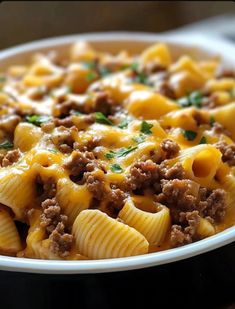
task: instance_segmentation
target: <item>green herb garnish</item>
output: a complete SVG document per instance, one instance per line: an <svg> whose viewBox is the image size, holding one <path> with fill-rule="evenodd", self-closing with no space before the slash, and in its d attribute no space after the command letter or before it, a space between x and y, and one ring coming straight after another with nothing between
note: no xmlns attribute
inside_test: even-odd
<svg viewBox="0 0 235 309"><path fill-rule="evenodd" d="M195 131L187 130L183 130L182 128L182 133L187 140L192 141L196 138L197 134Z"/></svg>
<svg viewBox="0 0 235 309"><path fill-rule="evenodd" d="M55 153L58 153L58 150L54 149L47 149L49 152L57 154Z"/></svg>
<svg viewBox="0 0 235 309"><path fill-rule="evenodd" d="M135 62L131 64L130 67L133 71L137 72L139 68L139 63L137 62Z"/></svg>
<svg viewBox="0 0 235 309"><path fill-rule="evenodd" d="M50 119L50 117L45 115L32 115L30 116L26 116L26 121L33 124L37 126L39 126L44 123L48 122Z"/></svg>
<svg viewBox="0 0 235 309"><path fill-rule="evenodd" d="M91 69L91 70L96 68L96 61L91 61L93 60L89 61L83 61L82 64L85 68L90 69Z"/></svg>
<svg viewBox="0 0 235 309"><path fill-rule="evenodd" d="M117 173L122 173L123 171L122 167L118 164L113 164L113 166L112 164L110 168L112 172Z"/></svg>
<svg viewBox="0 0 235 309"><path fill-rule="evenodd" d="M181 107L185 107L194 106L198 108L202 107L201 106L202 100L203 97L201 92L199 91L195 91L193 92L187 96L180 98L177 102Z"/></svg>
<svg viewBox="0 0 235 309"><path fill-rule="evenodd" d="M113 122L108 119L104 114L100 112L96 112L95 114L95 118L96 122L103 124L112 125L112 126L114 125Z"/></svg>
<svg viewBox="0 0 235 309"><path fill-rule="evenodd" d="M148 77L143 73L139 73L134 79L135 82L143 84L148 84Z"/></svg>
<svg viewBox="0 0 235 309"><path fill-rule="evenodd" d="M129 124L129 120L127 118L123 119L119 124L118 127L122 129L127 128L128 124Z"/></svg>
<svg viewBox="0 0 235 309"><path fill-rule="evenodd" d="M154 125L145 121L142 121L141 126L141 127L140 131L145 134L152 134L152 131L150 130L153 126Z"/></svg>
<svg viewBox="0 0 235 309"><path fill-rule="evenodd" d="M202 136L201 140L200 138L199 144L206 144L207 142L207 140L205 136Z"/></svg>
<svg viewBox="0 0 235 309"><path fill-rule="evenodd" d="M0 149L7 149L5 150L12 149L13 148L13 144L12 143L8 141L3 141L5 142L0 143Z"/></svg>
<svg viewBox="0 0 235 309"><path fill-rule="evenodd" d="M139 147L135 146L130 146L126 148L122 148L116 151L110 151L110 152L105 154L105 156L107 159L111 159L115 157L123 157L130 153L131 152L137 149Z"/></svg>
<svg viewBox="0 0 235 309"><path fill-rule="evenodd" d="M133 136L132 140L139 144L144 142L145 140L145 136L142 134L138 135L140 136L134 137Z"/></svg>
<svg viewBox="0 0 235 309"><path fill-rule="evenodd" d="M92 81L96 79L97 78L97 74L94 72L89 72L86 77L87 81L91 82Z"/></svg>
<svg viewBox="0 0 235 309"><path fill-rule="evenodd" d="M106 77L108 75L112 73L108 68L104 67L100 67L99 70L99 72L102 77Z"/></svg>
<svg viewBox="0 0 235 309"><path fill-rule="evenodd" d="M210 126L213 126L215 122L215 117L214 116L210 116L210 119L209 120Z"/></svg>

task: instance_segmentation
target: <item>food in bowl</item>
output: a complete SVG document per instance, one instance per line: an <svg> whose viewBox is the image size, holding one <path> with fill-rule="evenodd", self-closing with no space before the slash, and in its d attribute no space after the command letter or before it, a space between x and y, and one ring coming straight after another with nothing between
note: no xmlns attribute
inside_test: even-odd
<svg viewBox="0 0 235 309"><path fill-rule="evenodd" d="M0 159L0 254L30 258L72 260L114 258L139 255L185 245L213 235L233 225L235 221L234 199L235 133L235 76L233 72L221 69L219 58L196 60L185 54L174 60L166 44L161 43L151 46L138 55L130 55L127 50L115 55L94 50L88 43L81 42L73 45L66 57L53 52L35 55L30 64L12 65L1 74Z"/></svg>

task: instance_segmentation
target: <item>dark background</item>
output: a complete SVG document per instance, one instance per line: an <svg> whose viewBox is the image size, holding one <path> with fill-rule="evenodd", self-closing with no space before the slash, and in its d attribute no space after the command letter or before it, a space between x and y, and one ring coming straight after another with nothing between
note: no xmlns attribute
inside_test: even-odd
<svg viewBox="0 0 235 309"><path fill-rule="evenodd" d="M235 243L213 251L184 261L147 269L109 274L85 275L44 275L4 272L0 272L0 309L22 308L26 309L69 308L101 308L106 309L127 307L131 308L205 308L212 309L216 308L231 309L235 308ZM213 16L234 12L235 6L233 2L220 1L186 2L176 1L172 2L146 1L75 1L48 1L40 2L12 1L0 3L0 49L36 39L74 33L121 30L159 32L166 31Z"/></svg>
<svg viewBox="0 0 235 309"><path fill-rule="evenodd" d="M231 1L161 1L67 1L3 1L0 5L0 49L21 43L42 38L67 34L86 32L107 31L121 30L159 32L177 28L177 27L217 15L235 12L235 3Z"/></svg>

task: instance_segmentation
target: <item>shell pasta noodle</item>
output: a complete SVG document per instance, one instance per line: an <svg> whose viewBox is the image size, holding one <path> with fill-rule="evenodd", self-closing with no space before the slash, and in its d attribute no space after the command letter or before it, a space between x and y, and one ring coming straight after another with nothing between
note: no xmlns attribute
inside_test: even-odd
<svg viewBox="0 0 235 309"><path fill-rule="evenodd" d="M135 54L123 49L114 54L96 49L87 42L76 42L61 53L56 50L36 53L25 63L11 65L0 74L0 254L18 257L57 260L78 260L121 258L152 253L189 244L211 236L235 225L235 124L235 72L224 67L218 57L199 57L196 52L176 53L173 47L162 42L154 44Z"/></svg>
<svg viewBox="0 0 235 309"><path fill-rule="evenodd" d="M109 258L114 258L138 255L148 253L148 243L144 236L134 229L118 221L108 217L106 214L98 210L84 210L79 214L74 223L73 228L73 232L75 236L75 241L79 251L84 255L92 259Z"/></svg>

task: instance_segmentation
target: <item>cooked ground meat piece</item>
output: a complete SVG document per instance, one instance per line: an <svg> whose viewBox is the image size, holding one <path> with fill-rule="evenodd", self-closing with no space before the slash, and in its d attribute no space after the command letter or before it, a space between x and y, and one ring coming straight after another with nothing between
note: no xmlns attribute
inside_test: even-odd
<svg viewBox="0 0 235 309"><path fill-rule="evenodd" d="M44 200L49 198L50 199L54 197L56 193L56 184L54 178L50 177L45 180L47 181L43 181L39 174L36 178L37 193L40 201L44 201Z"/></svg>
<svg viewBox="0 0 235 309"><path fill-rule="evenodd" d="M164 139L160 144L161 149L162 149L165 154L166 159L169 159L175 157L179 152L180 148L178 144L170 139Z"/></svg>
<svg viewBox="0 0 235 309"><path fill-rule="evenodd" d="M67 216L63 215L61 215L61 209L55 198L51 199L47 199L41 203L41 206L43 210L43 212L41 216L41 226L46 228L47 233L50 235L57 226L59 222L66 223L67 219Z"/></svg>
<svg viewBox="0 0 235 309"><path fill-rule="evenodd" d="M174 165L170 167L166 165L164 161L159 165L159 171L161 180L162 179L169 179L167 180L176 179L181 179L185 178L185 171L181 163L179 162L175 163Z"/></svg>
<svg viewBox="0 0 235 309"><path fill-rule="evenodd" d="M159 169L158 165L151 160L144 161L146 162L139 161L133 164L131 168L130 169L130 175L128 175L127 180L127 185L129 189L129 190L133 190L142 189L149 187L156 182L159 182Z"/></svg>
<svg viewBox="0 0 235 309"><path fill-rule="evenodd" d="M173 247L178 247L183 245L188 244L193 242L197 236L197 231L198 225L200 221L200 217L198 211L194 211L190 212L181 212L180 215L180 221L183 226L181 225L173 225L171 228L170 240Z"/></svg>
<svg viewBox="0 0 235 309"><path fill-rule="evenodd" d="M224 218L226 210L226 192L222 189L216 189L212 191L211 192L207 198L206 203L207 203L206 207L203 212L204 217L209 217L214 220L218 222L222 220Z"/></svg>
<svg viewBox="0 0 235 309"><path fill-rule="evenodd" d="M50 241L51 241L50 246L50 248L52 251L53 252L61 257L65 257L68 256L72 247L73 237L72 235L64 232L65 228L64 224L63 222L59 222L56 227L52 232L49 237Z"/></svg>
<svg viewBox="0 0 235 309"><path fill-rule="evenodd" d="M90 172L97 168L101 167L101 165L95 158L93 153L91 152L85 151L84 153L77 150L75 151L73 151L73 152L69 159L63 166L63 167L69 171L70 175L75 176L83 175L85 171L86 172Z"/></svg>
<svg viewBox="0 0 235 309"><path fill-rule="evenodd" d="M20 156L20 151L17 149L12 150L8 151L6 155L5 156L1 156L0 161L1 159L1 166L4 167L11 165L19 160Z"/></svg>
<svg viewBox="0 0 235 309"><path fill-rule="evenodd" d="M68 219L66 215L61 214L61 209L55 198L47 199L40 204L43 210L41 217L40 225L45 228L50 240L50 248L54 253L60 255L58 256L64 257L68 255L72 245L73 236L65 232L65 225Z"/></svg>
<svg viewBox="0 0 235 309"><path fill-rule="evenodd" d="M103 198L105 193L104 180L102 176L92 172L87 172L89 173L85 173L84 176L86 183L87 189L92 193L94 197L97 201L101 201Z"/></svg>
<svg viewBox="0 0 235 309"><path fill-rule="evenodd" d="M111 187L109 191L105 192L105 199L107 199L108 203L109 214L113 217L116 217L124 205L124 201L127 196L124 191L122 191L119 187L118 189L115 185L111 185Z"/></svg>
<svg viewBox="0 0 235 309"><path fill-rule="evenodd" d="M147 76L152 74L155 73L166 71L166 67L154 61L150 62L148 62L144 67L142 70L145 75L147 75Z"/></svg>
<svg viewBox="0 0 235 309"><path fill-rule="evenodd" d="M212 133L215 134L219 134L217 135L223 134L228 136L231 137L231 133L226 129L219 123L218 122L214 122L213 124Z"/></svg>
<svg viewBox="0 0 235 309"><path fill-rule="evenodd" d="M112 115L121 107L116 104L115 103L113 99L111 99L107 93L103 91L97 93L94 104L94 111L96 112L100 112L107 116L110 115Z"/></svg>
<svg viewBox="0 0 235 309"><path fill-rule="evenodd" d="M68 116L62 119L58 118L56 118L54 120L54 124L56 127L61 126L63 126L69 128L73 126L74 126L74 122L72 120L72 116Z"/></svg>
<svg viewBox="0 0 235 309"><path fill-rule="evenodd" d="M71 100L67 100L67 98L61 97L61 98L58 102L55 107L56 116L60 118L62 118L70 115L71 113L71 111L77 111L83 114L86 114L91 112L91 110L89 106L85 104L82 104L78 102Z"/></svg>
<svg viewBox="0 0 235 309"><path fill-rule="evenodd" d="M75 142L73 146L75 150L78 150L83 152L87 151L91 152L90 151L94 150L94 148L98 146L101 139L99 138L101 137L95 136L88 140L84 141L84 143L82 144Z"/></svg>
<svg viewBox="0 0 235 309"><path fill-rule="evenodd" d="M183 211L191 211L195 209L196 208L197 198L197 194L199 187L196 183L188 179L178 180L180 179L175 179L171 180L161 180L162 193L158 195L157 200L168 207Z"/></svg>
<svg viewBox="0 0 235 309"><path fill-rule="evenodd" d="M51 139L53 143L57 146L60 151L64 153L68 153L72 152L73 148L74 139L73 136L73 131L76 133L78 131L76 127L74 126L73 126L70 128L65 128L64 126L60 126L58 129L58 131L57 135L53 136L52 137Z"/></svg>
<svg viewBox="0 0 235 309"><path fill-rule="evenodd" d="M233 70L227 69L220 67L219 67L217 71L215 76L217 79L224 78L235 78L235 71Z"/></svg>
<svg viewBox="0 0 235 309"><path fill-rule="evenodd" d="M204 125L202 124L207 124L207 125L209 124L207 115L204 113L202 112L204 111L194 110L192 114L192 116L195 121L197 126Z"/></svg>
<svg viewBox="0 0 235 309"><path fill-rule="evenodd" d="M223 162L227 162L230 166L235 166L235 144L228 144L225 142L221 141L215 144L215 145L217 149L219 149L222 154L222 158Z"/></svg>
<svg viewBox="0 0 235 309"><path fill-rule="evenodd" d="M213 95L204 96L201 101L201 103L202 107L208 109L212 109L216 107L217 107L218 103L217 102L218 98L216 94L211 94Z"/></svg>
<svg viewBox="0 0 235 309"><path fill-rule="evenodd" d="M164 81L158 82L158 83L156 87L156 92L158 92L164 96L165 96L171 99L176 99L176 97L175 93L173 89L170 85L168 81L162 80Z"/></svg>

